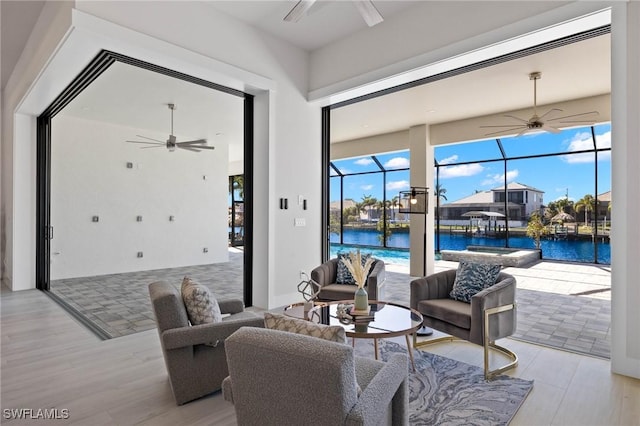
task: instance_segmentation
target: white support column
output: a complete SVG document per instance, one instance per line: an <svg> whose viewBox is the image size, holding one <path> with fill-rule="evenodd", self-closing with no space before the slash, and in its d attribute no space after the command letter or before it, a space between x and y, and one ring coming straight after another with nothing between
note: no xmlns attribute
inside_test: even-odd
<svg viewBox="0 0 640 426"><path fill-rule="evenodd" d="M611 238L612 300L611 327L612 333L611 362L612 372L640 378L640 332L638 326L640 322L640 286L637 281L640 276L640 264L637 260L637 255L640 251L640 229L638 225L638 213L640 209L640 196L638 192L640 152L640 83L638 79L640 72L640 2L622 2L613 4L612 11L612 172L612 227Z"/></svg>
<svg viewBox="0 0 640 426"><path fill-rule="evenodd" d="M425 217L414 213L410 218L410 275L417 277L423 276L424 268L427 275L432 274L434 269L433 224L433 204L432 189L434 163L433 150L429 142L429 128L426 124L409 128L410 163L410 186L429 187L429 204L426 219L426 250L423 250L424 242Z"/></svg>

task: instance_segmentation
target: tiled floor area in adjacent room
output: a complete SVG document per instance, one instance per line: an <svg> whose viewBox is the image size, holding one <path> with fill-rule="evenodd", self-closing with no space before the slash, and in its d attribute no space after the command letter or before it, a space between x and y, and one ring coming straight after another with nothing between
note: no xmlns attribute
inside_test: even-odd
<svg viewBox="0 0 640 426"><path fill-rule="evenodd" d="M155 281L163 280L179 287L184 276L188 275L198 282L208 286L219 298L243 298L243 253L235 249L229 249L229 262L224 263L106 275L101 276L56 280L51 283L51 292L61 298L75 310L112 338L118 337L155 328L155 321L149 299L148 284Z"/></svg>
<svg viewBox="0 0 640 426"><path fill-rule="evenodd" d="M610 338L610 267L595 265L543 261L525 268L506 268L505 271L516 276L518 287L518 322L517 331L513 338L571 351L605 358L609 358ZM242 298L242 252L231 249L228 263L110 275L57 281L52 284L52 291L72 306L111 337L117 337L150 329L155 327L148 296L147 285L154 280L165 280L179 286L183 277L188 274L198 281L209 286L219 298ZM406 268L395 265L387 265L387 276L385 300L408 305L410 277ZM456 268L457 262L437 261L435 271Z"/></svg>

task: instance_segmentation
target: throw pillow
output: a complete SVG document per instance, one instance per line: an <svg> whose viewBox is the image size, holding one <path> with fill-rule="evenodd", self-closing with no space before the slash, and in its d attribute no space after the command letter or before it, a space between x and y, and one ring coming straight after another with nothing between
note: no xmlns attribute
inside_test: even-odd
<svg viewBox="0 0 640 426"><path fill-rule="evenodd" d="M273 313L264 312L265 328L272 329L319 338L330 341L341 343L346 343L346 336L344 328L340 326L331 326L319 324L304 320Z"/></svg>
<svg viewBox="0 0 640 426"><path fill-rule="evenodd" d="M472 296L486 288L492 286L496 281L502 265L475 263L465 261L461 261L458 267L453 287L450 293L450 298L470 304Z"/></svg>
<svg viewBox="0 0 640 426"><path fill-rule="evenodd" d="M222 315L218 303L215 297L208 287L194 282L190 277L186 276L183 280L181 288L181 295L186 308L189 320L192 325L222 322Z"/></svg>
<svg viewBox="0 0 640 426"><path fill-rule="evenodd" d="M356 285L356 282L353 276L346 266L342 261L343 257L349 258L349 253L338 253L338 262L336 280L336 284L343 284ZM361 254L361 264L364 266L366 262L371 256L370 254ZM367 276L370 272L368 270ZM373 263L372 266L373 269Z"/></svg>

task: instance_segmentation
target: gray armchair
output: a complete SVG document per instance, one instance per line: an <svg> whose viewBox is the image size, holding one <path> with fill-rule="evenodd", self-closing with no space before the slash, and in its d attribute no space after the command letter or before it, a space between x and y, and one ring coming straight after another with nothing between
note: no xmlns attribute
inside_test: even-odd
<svg viewBox="0 0 640 426"><path fill-rule="evenodd" d="M264 327L264 318L253 313L244 311L244 306L242 300L220 300L219 305L222 313L232 314L219 323L191 326L179 290L166 282L153 282L148 288L162 348L164 358L173 394L177 404L180 405L221 389L222 380L228 375L224 344L228 336L243 326Z"/></svg>
<svg viewBox="0 0 640 426"><path fill-rule="evenodd" d="M423 314L423 325L473 343L483 346L485 378L488 379L517 365L517 356L509 350L496 344L495 340L512 335L516 329L516 304L515 300L516 282L514 277L501 271L494 285L481 291L473 296L470 304L449 298L456 276L456 270L448 270L413 280L410 285L410 306ZM499 351L511 359L510 363L495 370L489 370L489 348ZM452 337L433 339L418 343L414 334L414 346L418 347L444 340Z"/></svg>
<svg viewBox="0 0 640 426"><path fill-rule="evenodd" d="M316 286L315 291L320 290L317 300L322 301L332 301L353 299L357 287L356 285L340 284L336 283L339 258L333 258L312 270L311 275L312 284ZM380 259L376 259L372 266L372 269L368 277L365 287L367 291L369 300L384 300L384 285L386 277L385 266L384 262Z"/></svg>
<svg viewBox="0 0 640 426"><path fill-rule="evenodd" d="M302 424L310 426L339 425L378 425L383 424L408 425L408 366L407 357L400 354L393 355L386 363L366 358L354 357L352 346L308 336L270 329L242 328L227 339L226 350L230 376L223 381L224 398L235 405L238 425L287 425ZM362 391L358 395L358 385Z"/></svg>

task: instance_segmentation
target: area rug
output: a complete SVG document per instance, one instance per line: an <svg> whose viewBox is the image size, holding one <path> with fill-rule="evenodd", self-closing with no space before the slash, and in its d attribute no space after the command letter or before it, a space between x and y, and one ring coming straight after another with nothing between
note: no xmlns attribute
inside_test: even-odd
<svg viewBox="0 0 640 426"><path fill-rule="evenodd" d="M490 381L485 381L482 368L416 349L414 353L416 372L409 368L410 410L410 424L418 425L508 425L532 388L534 382L504 375L500 375ZM405 346L386 340L380 340L380 359L386 361L392 354L399 353L408 354ZM362 356L371 357L372 345L356 345L356 353Z"/></svg>

